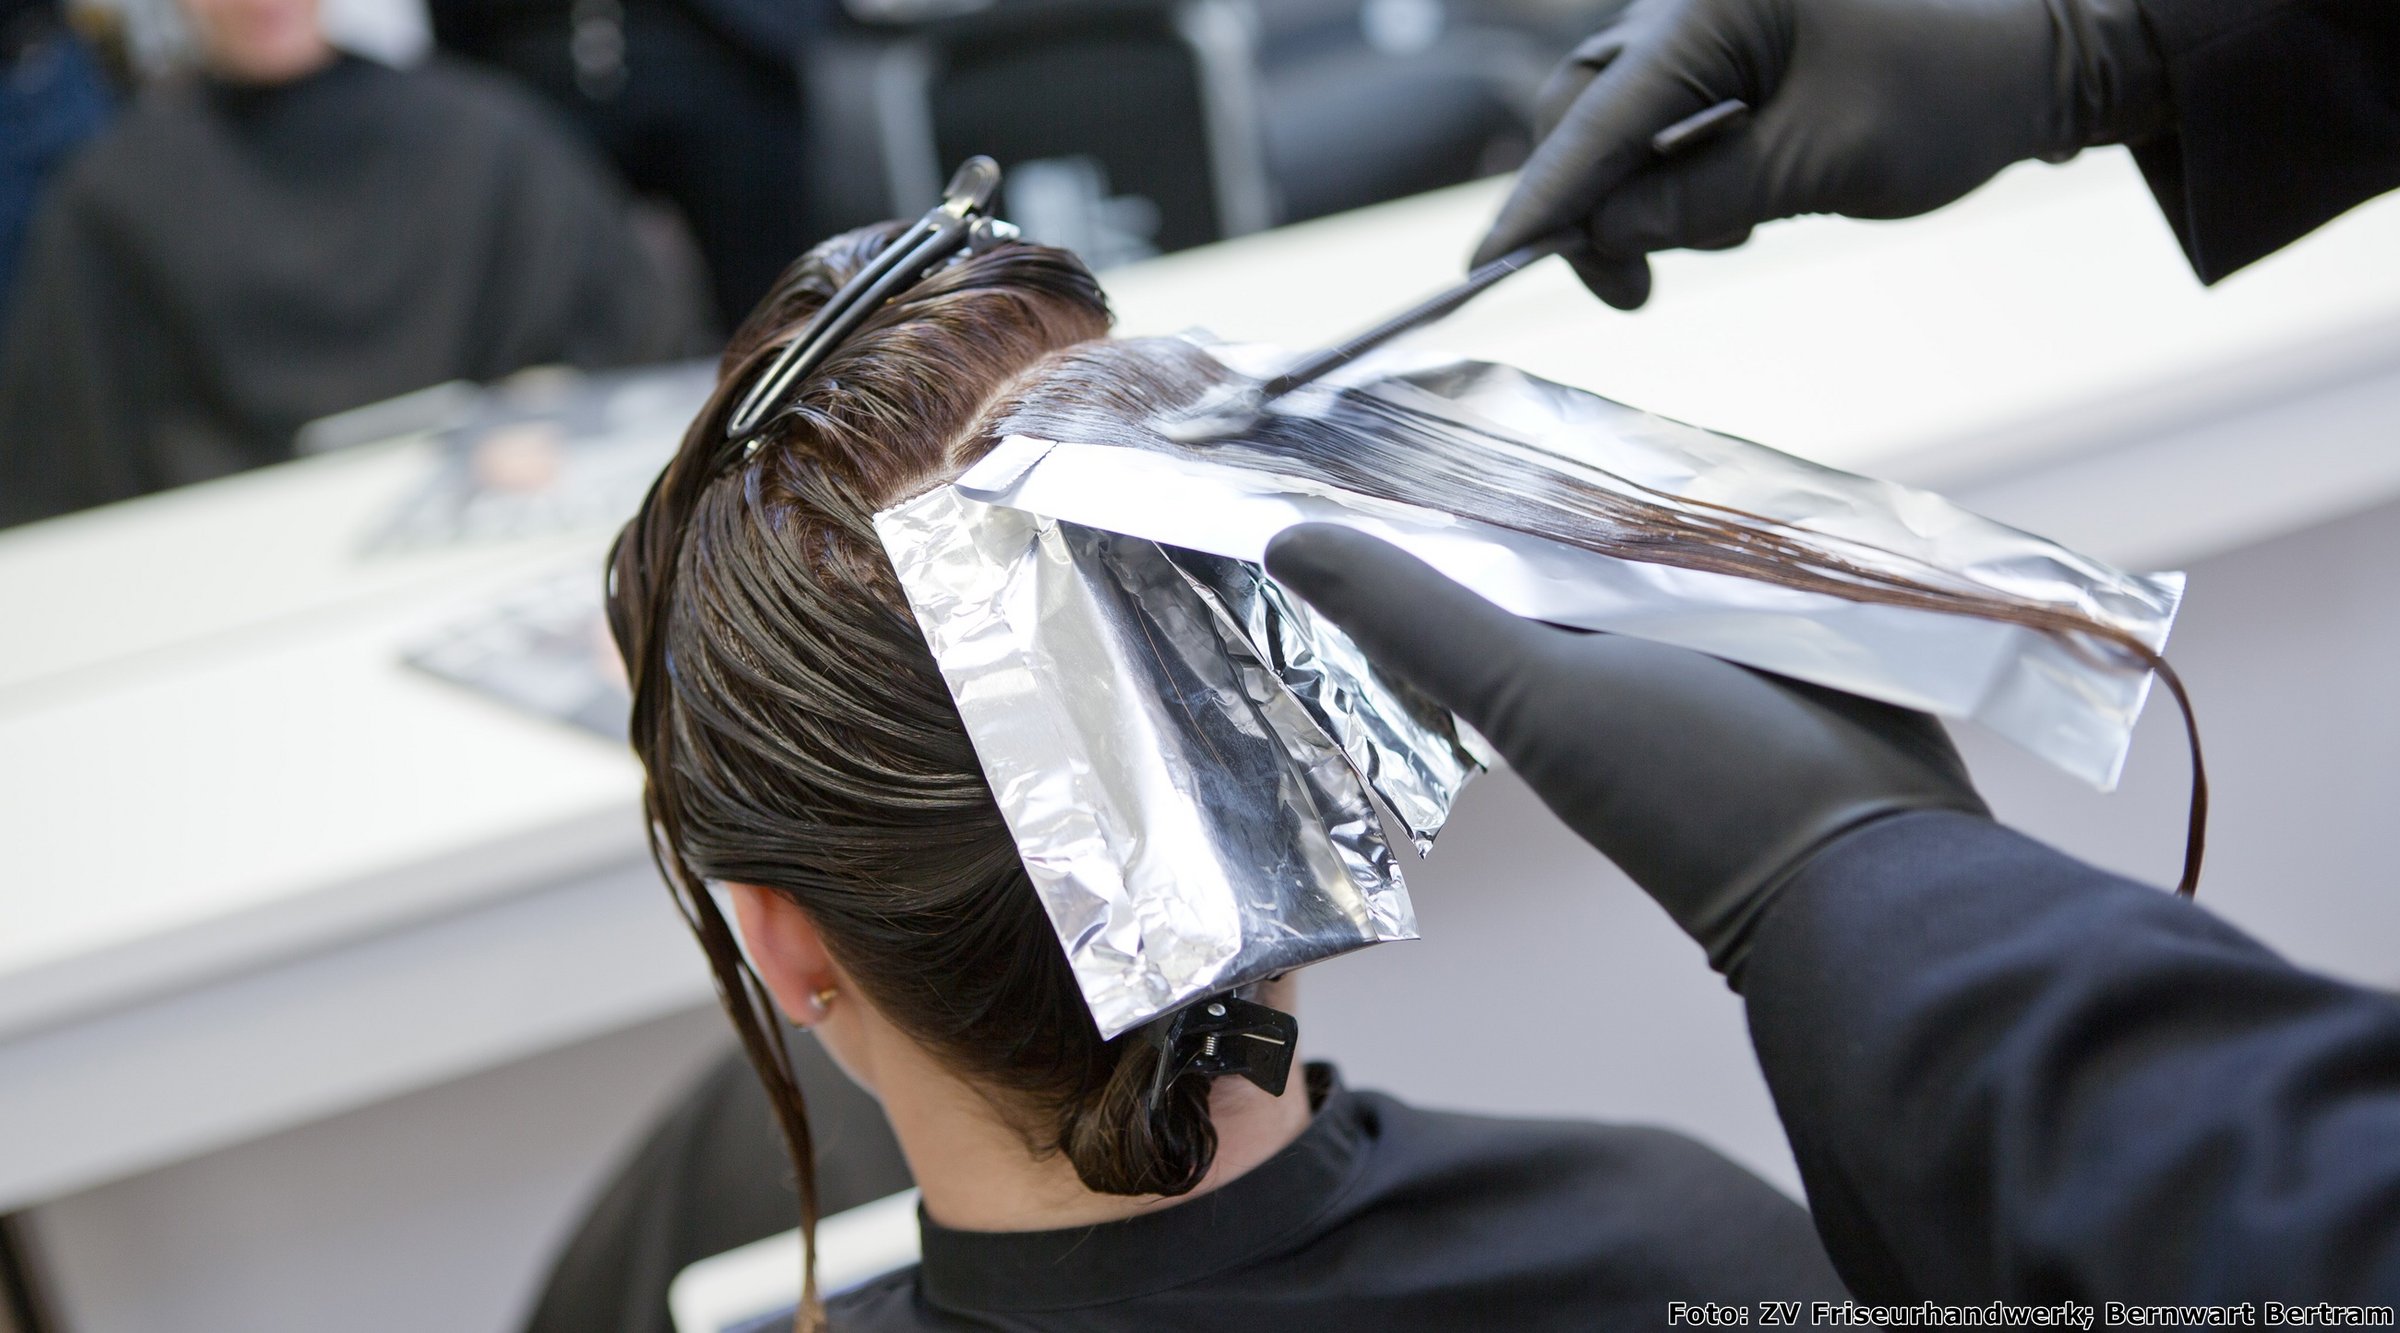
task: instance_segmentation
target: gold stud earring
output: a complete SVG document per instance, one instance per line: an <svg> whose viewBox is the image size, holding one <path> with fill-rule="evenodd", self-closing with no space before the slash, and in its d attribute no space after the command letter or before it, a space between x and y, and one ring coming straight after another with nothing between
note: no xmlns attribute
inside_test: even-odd
<svg viewBox="0 0 2400 1333"><path fill-rule="evenodd" d="M829 985L816 990L811 997L817 1010L821 1016L828 1013L837 994L836 988Z"/></svg>

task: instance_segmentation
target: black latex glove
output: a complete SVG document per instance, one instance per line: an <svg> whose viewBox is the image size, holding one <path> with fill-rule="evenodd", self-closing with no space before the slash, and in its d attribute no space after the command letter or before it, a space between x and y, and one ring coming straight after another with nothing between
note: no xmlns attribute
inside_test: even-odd
<svg viewBox="0 0 2400 1333"><path fill-rule="evenodd" d="M1474 260L1478 264L1562 227L1584 227L1593 251L1570 257L1588 287L1615 307L1636 308L1650 292L1649 251L1739 245L1760 222L1811 212L1880 219L1912 216L1951 202L2015 161L2038 157L2060 160L2089 145L2134 139L2160 128L2168 113L2163 64L2132 0L1636 0L1610 26L1577 48L1544 93L1543 137ZM1748 126L1671 161L1656 160L1649 139L1661 129L1729 97L1747 101L1757 114Z"/></svg>
<svg viewBox="0 0 2400 1333"><path fill-rule="evenodd" d="M1373 660L1408 679L1482 732L1561 819L1619 866L1707 950L1712 964L1736 982L1751 927L1794 870L1834 837L1873 819L1913 809L1942 808L1988 815L1945 731L1928 716L1762 673L1690 651L1615 635L1574 632L1513 616L1395 547L1343 526L1310 523L1283 532L1266 549L1268 572L1346 630Z"/></svg>

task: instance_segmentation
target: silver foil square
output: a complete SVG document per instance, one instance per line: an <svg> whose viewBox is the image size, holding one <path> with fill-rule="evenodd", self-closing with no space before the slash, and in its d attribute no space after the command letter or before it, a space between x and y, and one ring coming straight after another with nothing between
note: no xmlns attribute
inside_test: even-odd
<svg viewBox="0 0 2400 1333"><path fill-rule="evenodd" d="M877 515L878 530L952 694L999 806L1103 1036L1112 1037L1191 1001L1371 943L1416 937L1413 910L1362 770L1422 845L1431 840L1459 787L1480 767L1473 741L1460 739L1447 713L1379 676L1339 633L1281 595L1256 567L982 503L945 486Z"/></svg>

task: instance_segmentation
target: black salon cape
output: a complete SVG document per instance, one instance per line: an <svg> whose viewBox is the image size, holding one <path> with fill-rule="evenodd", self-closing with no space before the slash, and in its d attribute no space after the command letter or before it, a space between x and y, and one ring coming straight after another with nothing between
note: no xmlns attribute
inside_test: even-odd
<svg viewBox="0 0 2400 1333"><path fill-rule="evenodd" d="M2135 148L2135 155L2198 275L2211 283L2295 239L2355 205L2400 185L2400 4L2393 0L2140 0L2141 10L2163 53L2176 126L2171 133Z"/></svg>
<svg viewBox="0 0 2400 1333"><path fill-rule="evenodd" d="M1841 1291L1802 1209L1755 1177L1693 1141L1659 1130L1423 1112L1382 1095L1344 1090L1322 1064L1309 1071L1321 1108L1299 1141L1214 1193L1120 1223L1038 1233L960 1233L923 1221L923 1262L829 1302L833 1333L895 1333L899 1330L1050 1330L1054 1331L1291 1330L1295 1333L1409 1333L1413 1331L1662 1329L1672 1302L1841 1299Z"/></svg>
<svg viewBox="0 0 2400 1333"><path fill-rule="evenodd" d="M2400 1000L2302 972L2197 905L2102 872L1988 821L1953 813L1913 813L1872 824L1841 839L1802 869L1757 927L1742 984L1757 1051L1794 1146L1821 1232L1841 1273L1861 1301L2313 1302L2400 1304Z"/></svg>
<svg viewBox="0 0 2400 1333"><path fill-rule="evenodd" d="M404 72L347 57L299 83L263 90L179 78L154 87L63 175L33 227L10 328L0 340L0 524L16 523L288 458L294 429L312 418L452 379L489 380L538 363L608 366L664 359L695 348L695 302L677 295L641 247L601 169L528 99L488 77L439 63Z"/></svg>

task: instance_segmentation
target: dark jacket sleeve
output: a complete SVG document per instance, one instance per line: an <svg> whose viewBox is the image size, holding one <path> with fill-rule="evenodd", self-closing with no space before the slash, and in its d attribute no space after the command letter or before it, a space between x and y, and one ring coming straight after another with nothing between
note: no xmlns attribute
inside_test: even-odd
<svg viewBox="0 0 2400 1333"><path fill-rule="evenodd" d="M1844 837L1805 867L1760 925L1742 984L1757 1050L1791 1137L1822 1235L1845 1281L1863 1300L2314 1301L2400 1303L2400 1001L2300 970L2200 907L2094 869L1983 819L1931 811L1887 819Z"/></svg>
<svg viewBox="0 0 2400 1333"><path fill-rule="evenodd" d="M2213 283L2373 196L2400 186L2400 5L2391 0L2141 0L2142 11L2166 61L2175 128L2135 149L2137 160L2200 278Z"/></svg>

